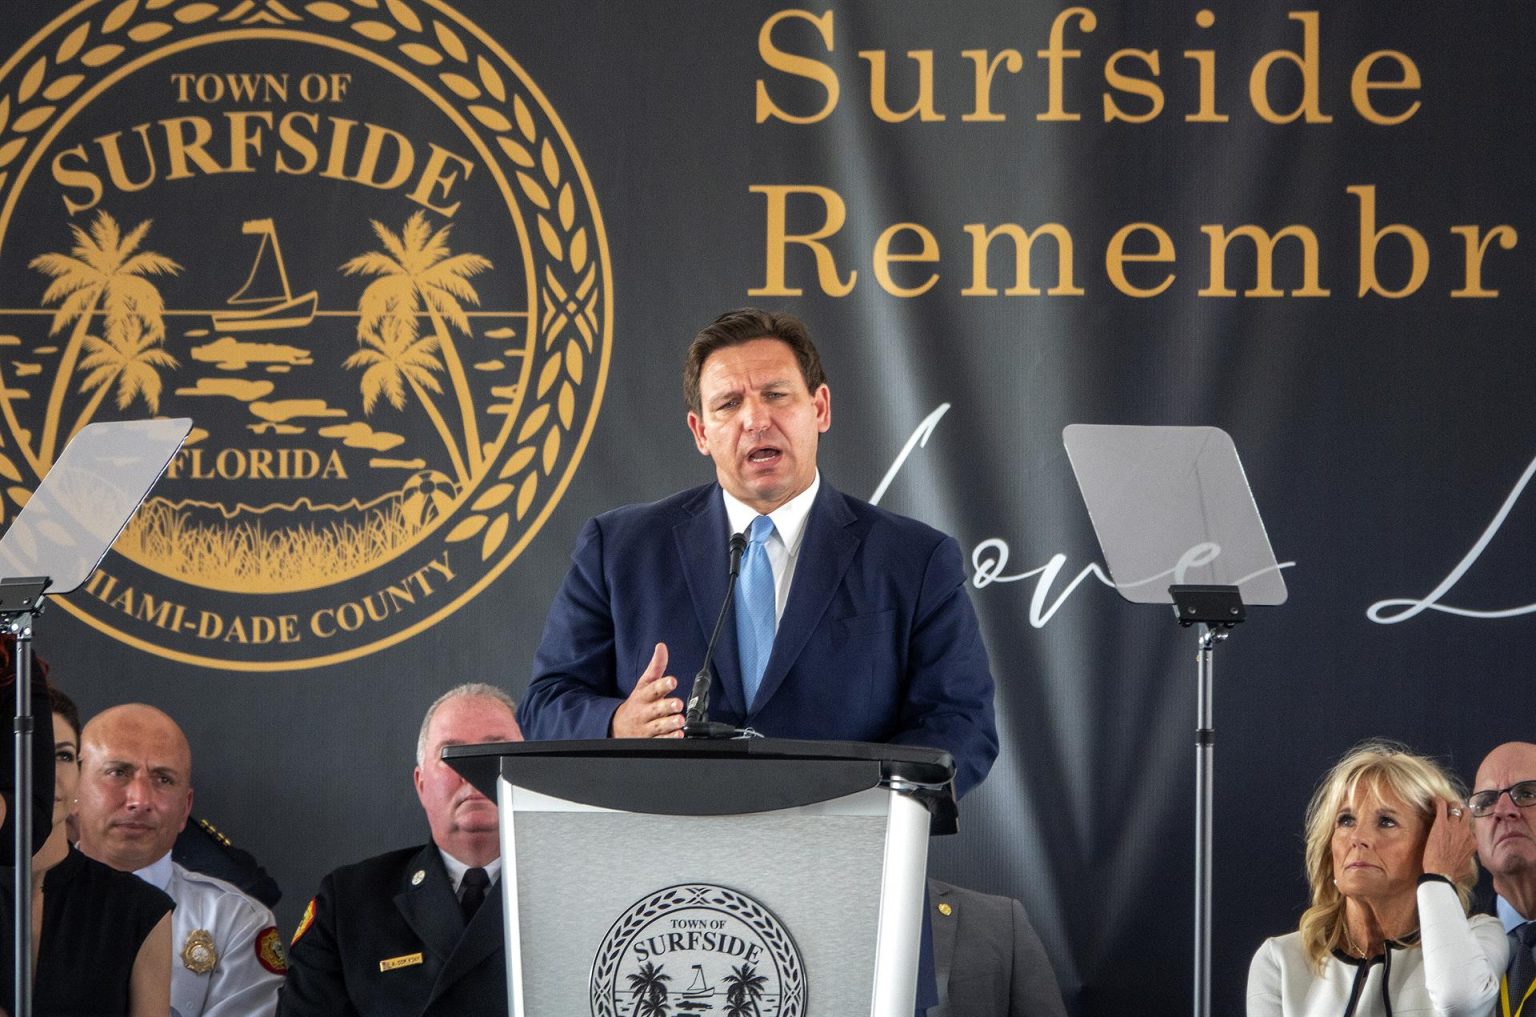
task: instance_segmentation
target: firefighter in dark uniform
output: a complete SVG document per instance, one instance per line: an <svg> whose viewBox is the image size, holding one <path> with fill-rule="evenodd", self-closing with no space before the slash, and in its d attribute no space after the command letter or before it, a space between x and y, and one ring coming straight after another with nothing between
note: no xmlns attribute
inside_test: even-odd
<svg viewBox="0 0 1536 1017"><path fill-rule="evenodd" d="M501 864L496 807L440 759L442 745L522 740L511 699L492 686L471 683L449 691L428 709L418 740L415 786L433 836L427 845L395 851L332 871L308 906L291 943L289 969L277 1012L283 1017L506 1017L508 1003L500 887Z"/></svg>

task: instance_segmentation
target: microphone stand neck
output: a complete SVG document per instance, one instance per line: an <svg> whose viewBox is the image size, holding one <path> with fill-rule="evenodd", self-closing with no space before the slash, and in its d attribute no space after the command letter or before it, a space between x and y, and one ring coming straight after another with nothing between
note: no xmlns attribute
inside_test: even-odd
<svg viewBox="0 0 1536 1017"><path fill-rule="evenodd" d="M690 739L727 739L736 737L737 731L733 725L708 720L708 710L713 681L712 662L715 647L734 598L736 583L736 569L732 568L727 591L709 641L704 661L694 679L685 719L684 737Z"/></svg>

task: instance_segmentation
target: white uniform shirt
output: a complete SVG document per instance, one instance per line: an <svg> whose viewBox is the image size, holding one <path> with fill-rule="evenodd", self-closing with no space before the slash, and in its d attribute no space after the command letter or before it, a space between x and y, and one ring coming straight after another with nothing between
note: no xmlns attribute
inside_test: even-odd
<svg viewBox="0 0 1536 1017"><path fill-rule="evenodd" d="M1498 920L1486 915L1466 916L1452 886L1440 881L1427 881L1416 888L1421 941L1417 947L1391 949L1390 983L1385 987L1392 1017L1487 1017L1496 1001L1507 956L1507 938ZM1252 961L1247 991L1247 1017L1338 1017L1347 1011L1359 966L1328 956L1320 973L1306 955L1297 932L1265 941ZM1357 1017L1380 1017L1388 1012L1383 1002L1383 964L1371 964L1353 1014Z"/></svg>
<svg viewBox="0 0 1536 1017"><path fill-rule="evenodd" d="M271 910L230 884L172 862L169 855L135 874L166 892L176 902L173 913L171 991L172 1013L178 1017L272 1017L287 962ZM211 940L212 956L206 951Z"/></svg>

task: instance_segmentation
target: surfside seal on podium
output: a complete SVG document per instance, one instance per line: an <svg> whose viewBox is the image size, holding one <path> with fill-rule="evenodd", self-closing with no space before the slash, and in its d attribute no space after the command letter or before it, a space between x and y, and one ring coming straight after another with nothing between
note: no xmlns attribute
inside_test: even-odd
<svg viewBox="0 0 1536 1017"><path fill-rule="evenodd" d="M593 961L590 988L592 1017L615 1017L626 1012L625 1001L632 1000L637 1013L705 1013L713 1010L758 1014L762 1017L805 1017L807 990L801 954L791 934L772 912L751 897L729 888L708 884L682 884L666 888L631 905L607 932Z"/></svg>

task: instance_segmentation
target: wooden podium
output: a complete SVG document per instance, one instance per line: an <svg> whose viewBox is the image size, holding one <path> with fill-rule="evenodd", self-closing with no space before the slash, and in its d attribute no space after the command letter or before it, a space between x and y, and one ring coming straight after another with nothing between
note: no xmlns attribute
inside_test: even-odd
<svg viewBox="0 0 1536 1017"><path fill-rule="evenodd" d="M512 1017L681 1017L685 1015L781 1017L912 1017L929 835L954 832L953 761L945 751L895 745L758 739L727 741L620 740L510 743L444 748L444 758L485 794L495 796L500 809L509 994Z"/></svg>

